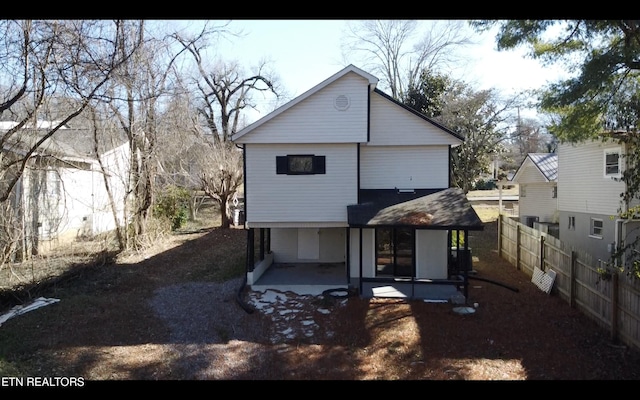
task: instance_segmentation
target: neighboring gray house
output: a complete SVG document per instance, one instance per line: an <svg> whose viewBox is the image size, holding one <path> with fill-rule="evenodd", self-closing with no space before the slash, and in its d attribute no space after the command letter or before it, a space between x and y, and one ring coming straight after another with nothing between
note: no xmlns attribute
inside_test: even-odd
<svg viewBox="0 0 640 400"><path fill-rule="evenodd" d="M94 138L91 131L63 126L41 145L30 157L23 174L14 189L12 199L18 223L24 236L25 246L31 254L48 250L59 244L113 230L116 225L114 214L105 185L105 175L109 184L116 208L115 213L119 222L123 224L125 188L129 162L129 147L125 138L112 139L102 135L97 146L105 171L103 172L96 158ZM22 157L32 144L50 130L52 122L39 121L36 128L26 128L18 132L5 142L3 152L9 156L13 154ZM16 124L10 121L0 121L0 132L5 132Z"/></svg>
<svg viewBox="0 0 640 400"><path fill-rule="evenodd" d="M461 136L397 102L375 87L378 79L354 66L350 65L300 96L234 135L232 140L244 150L245 226L248 230L247 285L257 285L267 270L286 264L290 275L311 265L331 266L339 271L340 282L327 284L327 288L346 287L357 288L363 296L378 295L384 287L413 295L429 284L434 288L440 283L451 289L450 238L452 231L460 233L483 229L483 225L461 190L450 188L450 150L464 141ZM305 284L315 285L321 282L310 275Z"/></svg>
<svg viewBox="0 0 640 400"><path fill-rule="evenodd" d="M625 192L625 183L619 180L625 167L624 156L626 150L624 144L610 138L605 140L596 140L575 144L558 144L558 200L560 240L575 248L591 253L593 257L605 261L609 260L612 249L626 241L632 240L639 225L637 221L624 221L616 218L620 210L624 210L637 204L625 205L621 203L621 193Z"/></svg>
<svg viewBox="0 0 640 400"><path fill-rule="evenodd" d="M519 196L518 205L520 222L529 226L533 227L536 222L553 224L558 223L557 189L558 173L558 155L555 153L528 153L524 160L516 171L511 181L519 185Z"/></svg>

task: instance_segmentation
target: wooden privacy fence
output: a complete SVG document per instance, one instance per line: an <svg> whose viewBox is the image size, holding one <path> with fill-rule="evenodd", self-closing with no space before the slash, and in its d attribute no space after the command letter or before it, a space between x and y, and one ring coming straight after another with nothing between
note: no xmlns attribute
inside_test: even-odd
<svg viewBox="0 0 640 400"><path fill-rule="evenodd" d="M556 274L551 294L556 294L604 328L611 332L611 338L614 343L620 342L640 350L640 285L636 279L613 273L610 279L604 279L598 271L600 261L593 259L588 253L571 248L560 240L550 235L522 224L516 220L501 214L498 220L498 254L532 278L536 267L546 272L552 269Z"/></svg>

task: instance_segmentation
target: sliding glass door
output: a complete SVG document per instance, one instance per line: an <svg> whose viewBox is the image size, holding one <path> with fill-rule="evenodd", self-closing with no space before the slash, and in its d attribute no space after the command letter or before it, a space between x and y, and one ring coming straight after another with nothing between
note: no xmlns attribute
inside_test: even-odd
<svg viewBox="0 0 640 400"><path fill-rule="evenodd" d="M415 230L408 228L376 228L375 232L376 248L376 276L405 277L414 277L414 254Z"/></svg>

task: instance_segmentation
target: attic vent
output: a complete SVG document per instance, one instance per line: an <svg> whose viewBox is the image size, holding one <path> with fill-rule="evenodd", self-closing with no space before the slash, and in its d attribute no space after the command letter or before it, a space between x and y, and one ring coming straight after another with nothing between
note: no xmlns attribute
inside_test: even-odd
<svg viewBox="0 0 640 400"><path fill-rule="evenodd" d="M348 109L350 104L350 99L345 95L340 95L335 99L334 104L335 108L340 111L343 111Z"/></svg>

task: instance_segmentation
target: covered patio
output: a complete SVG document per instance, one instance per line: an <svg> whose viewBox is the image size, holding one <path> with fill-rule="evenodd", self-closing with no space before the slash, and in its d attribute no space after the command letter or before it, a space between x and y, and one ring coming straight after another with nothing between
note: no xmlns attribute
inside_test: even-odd
<svg viewBox="0 0 640 400"><path fill-rule="evenodd" d="M331 263L285 263L269 262L261 275L251 286L253 290L261 291L270 290L289 291L304 295L321 295L324 291L342 289L358 293L363 297L392 297L438 301L448 301L453 297L468 296L468 273L472 270L469 240L468 231L484 229L484 225L462 191L456 187L437 191L363 191L360 204L347 206L348 221L345 262ZM369 240L375 241L391 230L401 230L409 235L410 255L399 268L396 264L402 264L397 254L390 258L372 247L366 250L372 252L369 258L376 265L374 273L371 265L363 265L362 240L363 230L368 232ZM261 229L258 241L260 249L260 260L268 259L270 251L269 229ZM421 265L428 259L432 269L438 270L435 279ZM433 242L428 232L440 232ZM388 264L378 265L384 258ZM249 237L253 244L251 229Z"/></svg>
<svg viewBox="0 0 640 400"><path fill-rule="evenodd" d="M423 231L447 231L446 248L430 250L437 255L446 254L442 265L437 268L441 271L446 270L445 275L434 279L425 277L425 271L419 271L414 257L405 267L402 273L387 274L382 272L387 266L380 266L379 248L375 248L377 268L375 276L366 276L361 256L359 268L358 291L364 297L403 297L439 301L445 301L460 294L466 299L468 295L468 274L472 269L472 260L468 238L468 231L484 230L484 225L460 188L450 188L428 193L414 191L371 191L359 205L348 206L349 226L357 229L361 236L363 229L374 229L377 247L379 233L398 230L409 233L415 242L414 247L411 251L417 254L421 251L418 232ZM394 264L398 263L399 258L396 254Z"/></svg>

